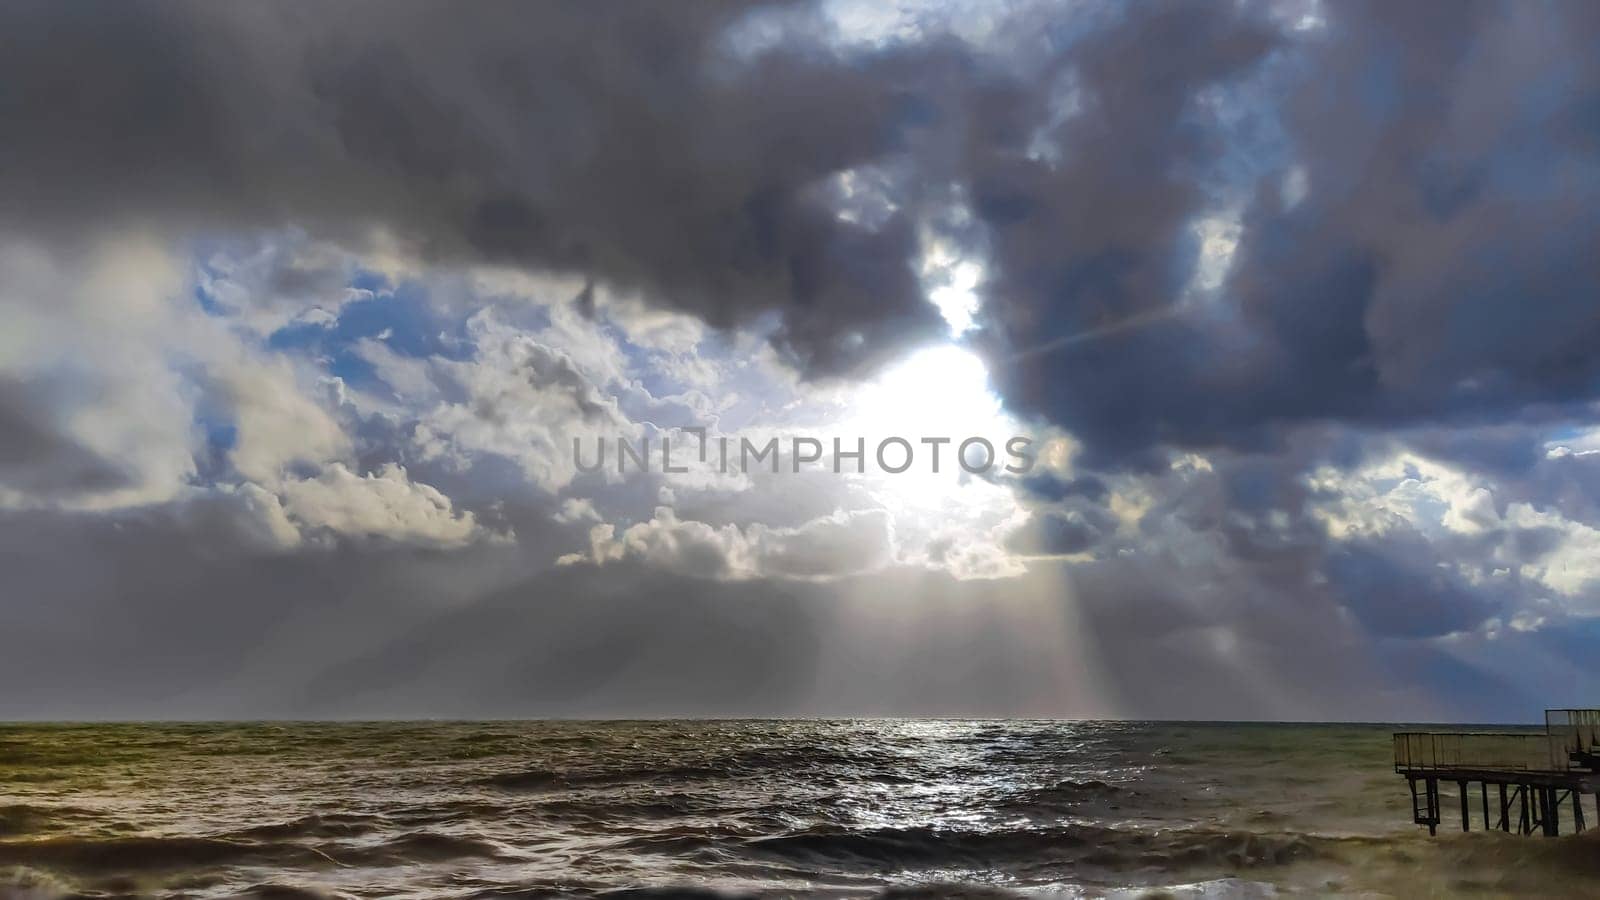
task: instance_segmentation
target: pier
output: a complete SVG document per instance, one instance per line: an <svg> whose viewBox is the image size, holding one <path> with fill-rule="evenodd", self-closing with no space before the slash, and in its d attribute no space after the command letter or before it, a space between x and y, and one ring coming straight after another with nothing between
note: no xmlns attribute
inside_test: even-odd
<svg viewBox="0 0 1600 900"><path fill-rule="evenodd" d="M1398 732L1393 735L1395 772L1406 777L1411 792L1413 820L1434 835L1443 820L1445 800L1440 785L1453 785L1458 796L1462 831L1471 831L1475 808L1480 811L1483 829L1524 834L1560 835L1566 818L1571 834L1585 830L1584 796L1595 794L1595 820L1600 823L1600 709L1546 709L1544 732Z"/></svg>

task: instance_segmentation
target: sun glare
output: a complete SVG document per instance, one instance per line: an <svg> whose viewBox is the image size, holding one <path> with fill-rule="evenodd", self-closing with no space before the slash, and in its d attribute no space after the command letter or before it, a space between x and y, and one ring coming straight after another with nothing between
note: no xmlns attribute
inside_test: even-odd
<svg viewBox="0 0 1600 900"><path fill-rule="evenodd" d="M907 471L893 475L879 471L869 476L874 494L895 507L947 511L956 505L990 507L1005 489L980 478L965 478L956 456L959 444L970 436L987 439L995 448L997 469L1006 463L1005 443L1019 428L1004 412L997 396L990 390L987 369L972 351L949 344L921 349L857 391L841 429L845 433L866 438L869 448L889 436L903 437L913 448L915 462ZM923 442L923 438L945 438L950 441L935 448ZM934 473L931 460L937 448L939 469ZM898 450L892 458L897 465L902 458ZM981 464L981 458L971 460L975 466Z"/></svg>
<svg viewBox="0 0 1600 900"><path fill-rule="evenodd" d="M853 404L856 423L876 435L899 435L915 442L919 437L945 436L958 440L975 435L997 440L1008 427L999 400L989 389L987 368L975 354L961 347L949 344L919 350L864 387Z"/></svg>

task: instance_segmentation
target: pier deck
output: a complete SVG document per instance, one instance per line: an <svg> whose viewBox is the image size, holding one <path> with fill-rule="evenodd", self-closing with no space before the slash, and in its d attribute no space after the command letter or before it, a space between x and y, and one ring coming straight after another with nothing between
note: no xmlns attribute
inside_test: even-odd
<svg viewBox="0 0 1600 900"><path fill-rule="evenodd" d="M1393 735L1395 772L1406 777L1411 791L1414 822L1435 834L1442 819L1441 781L1458 785L1462 831L1471 831L1472 809L1470 785L1476 781L1483 828L1553 836L1562 833L1562 808L1570 802L1572 832L1585 830L1583 795L1596 794L1596 821L1600 819L1600 709L1553 709L1546 712L1543 732L1398 732ZM1495 788L1491 812L1491 787Z"/></svg>

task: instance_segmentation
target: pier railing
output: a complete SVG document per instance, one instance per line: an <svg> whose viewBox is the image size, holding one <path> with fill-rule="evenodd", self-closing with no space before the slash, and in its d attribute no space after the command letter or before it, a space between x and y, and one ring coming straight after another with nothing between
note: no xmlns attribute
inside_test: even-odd
<svg viewBox="0 0 1600 900"><path fill-rule="evenodd" d="M1563 745L1551 734L1529 733L1468 733L1400 732L1394 734L1394 759L1396 772L1434 770L1492 770L1566 772L1570 766Z"/></svg>
<svg viewBox="0 0 1600 900"><path fill-rule="evenodd" d="M1546 732L1557 745L1558 752L1566 759L1592 764L1595 757L1600 756L1600 709L1550 709L1545 711Z"/></svg>
<svg viewBox="0 0 1600 900"><path fill-rule="evenodd" d="M1393 734L1394 770L1408 780L1414 822L1435 833L1443 818L1442 784L1456 783L1463 831L1471 829L1470 783L1478 782L1478 801L1484 829L1553 836L1561 834L1562 809L1570 802L1572 829L1581 832L1585 827L1581 797L1594 793L1600 815L1600 709L1546 709L1544 732L1398 732ZM1491 787L1496 799L1491 810Z"/></svg>

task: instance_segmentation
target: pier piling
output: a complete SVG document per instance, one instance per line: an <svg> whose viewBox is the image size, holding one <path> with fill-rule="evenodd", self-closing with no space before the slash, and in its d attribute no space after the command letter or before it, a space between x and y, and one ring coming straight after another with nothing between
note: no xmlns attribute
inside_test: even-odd
<svg viewBox="0 0 1600 900"><path fill-rule="evenodd" d="M1484 830L1512 831L1512 805L1517 806L1517 833L1557 836L1561 833L1561 807L1568 798L1572 804L1572 832L1586 830L1583 795L1596 794L1596 817L1600 821L1600 710L1547 710L1544 732L1399 732L1394 735L1395 772L1406 777L1412 800L1413 821L1435 834L1443 816L1439 787L1440 780L1456 782L1463 832L1471 830L1470 784L1477 781ZM1490 814L1489 784L1497 786L1499 821Z"/></svg>

